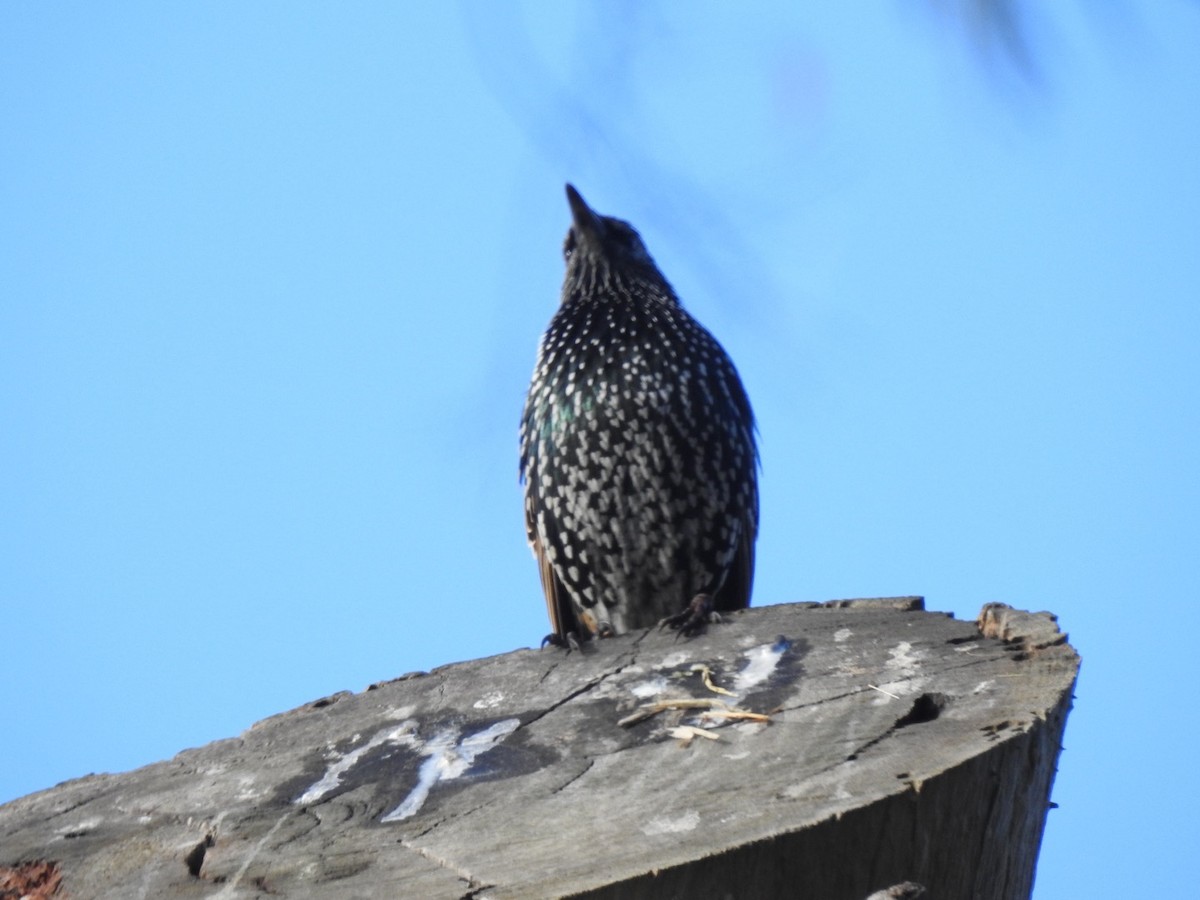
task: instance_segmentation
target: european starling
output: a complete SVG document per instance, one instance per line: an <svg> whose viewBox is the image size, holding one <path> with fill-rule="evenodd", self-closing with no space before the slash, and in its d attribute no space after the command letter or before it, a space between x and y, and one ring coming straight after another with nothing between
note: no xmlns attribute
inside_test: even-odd
<svg viewBox="0 0 1200 900"><path fill-rule="evenodd" d="M527 536L537 559L553 632L546 640L561 645L664 623L690 635L702 629L713 613L747 607L750 600L758 519L757 466L753 413L734 365L719 343L685 310L628 222L594 213L569 183L565 188L573 220L563 245L566 269L560 305L541 341L522 419L520 472L523 479Z"/></svg>

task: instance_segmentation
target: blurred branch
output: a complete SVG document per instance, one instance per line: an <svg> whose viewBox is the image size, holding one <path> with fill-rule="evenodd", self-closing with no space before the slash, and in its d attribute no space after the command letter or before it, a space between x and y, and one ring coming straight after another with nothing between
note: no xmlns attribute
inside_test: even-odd
<svg viewBox="0 0 1200 900"><path fill-rule="evenodd" d="M964 29L983 57L990 59L998 56L1004 59L1023 76L1030 81L1040 80L1034 57L1030 50L1025 10L1019 0L926 0L930 9L944 18L952 19Z"/></svg>

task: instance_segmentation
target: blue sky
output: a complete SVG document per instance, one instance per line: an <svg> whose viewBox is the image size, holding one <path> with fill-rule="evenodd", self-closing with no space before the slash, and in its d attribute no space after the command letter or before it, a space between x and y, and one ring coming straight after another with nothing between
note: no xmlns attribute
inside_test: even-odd
<svg viewBox="0 0 1200 900"><path fill-rule="evenodd" d="M5 657L0 699L8 724L0 802L93 771L124 771L225 736L302 702L411 671L536 644L549 627L522 524L515 431L539 336L557 304L569 179L598 210L632 220L686 303L737 361L760 421L763 503L756 604L920 592L930 607L971 619L988 600L1055 612L1084 659L1040 863L1037 898L1184 895L1198 834L1193 808L1200 779L1185 750L1194 722L1195 655L1164 637L1198 632L1200 381L1200 3L1065 3L1026 19L1030 74L950 19L898 1L848 13L836 4L606 4L3 4L0 8L0 586Z"/></svg>

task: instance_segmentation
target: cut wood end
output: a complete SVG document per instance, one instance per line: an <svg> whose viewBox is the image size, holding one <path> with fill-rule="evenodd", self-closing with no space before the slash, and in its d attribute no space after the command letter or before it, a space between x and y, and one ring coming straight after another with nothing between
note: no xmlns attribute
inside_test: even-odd
<svg viewBox="0 0 1200 900"><path fill-rule="evenodd" d="M62 877L58 862L39 859L18 863L14 865L0 865L0 897L18 897L22 900L45 900L57 894L61 885Z"/></svg>
<svg viewBox="0 0 1200 900"><path fill-rule="evenodd" d="M1015 609L1005 603L988 603L983 606L976 620L980 633L985 637L1022 645L1024 650L1031 654L1049 647L1065 644L1069 637L1059 629L1057 616L1048 612L1031 613Z"/></svg>
<svg viewBox="0 0 1200 900"><path fill-rule="evenodd" d="M851 598L809 603L797 604L811 608L842 609L868 609L914 611L923 611L925 607L924 597L916 595L906 596L867 598Z"/></svg>

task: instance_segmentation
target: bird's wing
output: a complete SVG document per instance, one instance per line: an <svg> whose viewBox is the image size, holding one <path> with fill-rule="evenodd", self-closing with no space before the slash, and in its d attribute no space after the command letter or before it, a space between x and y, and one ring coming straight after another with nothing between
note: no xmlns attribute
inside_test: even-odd
<svg viewBox="0 0 1200 900"><path fill-rule="evenodd" d="M713 609L720 611L731 611L749 607L753 583L755 563L755 536L750 527L744 527L732 564L724 582L715 595Z"/></svg>
<svg viewBox="0 0 1200 900"><path fill-rule="evenodd" d="M572 605L565 587L555 573L547 555L545 546L538 534L536 515L537 502L532 490L526 495L525 514L527 538L537 561L540 579L553 634L564 642L568 641L568 635L577 634L578 628Z"/></svg>
<svg viewBox="0 0 1200 900"><path fill-rule="evenodd" d="M560 609L558 583L541 541L535 537L532 543L532 548L537 561L541 584L553 633L561 637L565 637L559 610Z"/></svg>

